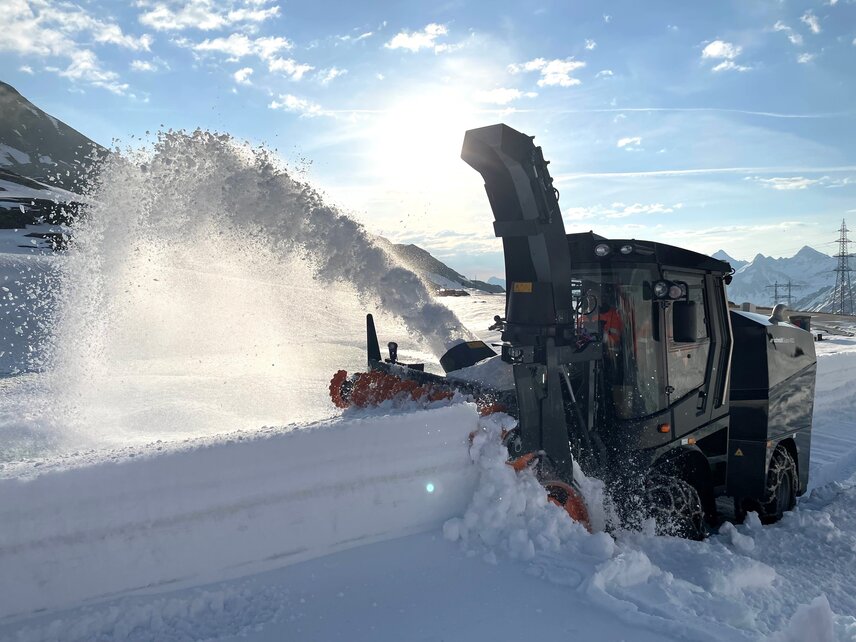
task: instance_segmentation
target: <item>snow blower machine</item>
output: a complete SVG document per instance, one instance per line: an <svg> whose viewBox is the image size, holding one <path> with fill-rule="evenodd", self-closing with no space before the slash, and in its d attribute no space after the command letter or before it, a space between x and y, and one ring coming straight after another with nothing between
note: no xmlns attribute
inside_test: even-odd
<svg viewBox="0 0 856 642"><path fill-rule="evenodd" d="M400 364L396 344L390 344L389 359L382 358L372 316L367 316L368 372L350 375L340 370L330 384L331 397L339 407L372 405L401 395L434 401L459 393L473 397L482 413L501 410L517 418L517 427L504 435L512 467L533 469L552 500L588 526L588 512L575 476L575 468L604 482L618 526L632 526L653 518L657 532L699 539L725 516L738 519L751 509L767 524L781 518L807 488L816 366L813 335L785 320L780 309L771 317L730 309L725 291L733 272L729 263L667 244L635 240L609 240L592 232L566 234L555 188L540 147L528 136L502 124L466 131L461 157L482 175L494 218L494 231L503 241L507 288L504 317L496 316L494 329L501 330L500 355L482 341L461 342L439 360L446 376L426 373L422 364ZM508 387L468 381L466 375L499 358L512 371Z"/></svg>

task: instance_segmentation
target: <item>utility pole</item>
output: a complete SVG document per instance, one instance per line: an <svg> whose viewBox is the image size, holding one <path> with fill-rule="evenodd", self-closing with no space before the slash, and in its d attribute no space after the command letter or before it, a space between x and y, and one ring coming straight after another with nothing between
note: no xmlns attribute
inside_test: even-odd
<svg viewBox="0 0 856 642"><path fill-rule="evenodd" d="M836 274L836 282L833 294L833 313L853 315L854 311L852 284L850 275L849 258L854 255L848 253L849 239L847 235L849 231L846 227L846 222L843 218L839 233L838 243L840 248L835 256L838 260L837 266L834 270Z"/></svg>
<svg viewBox="0 0 856 642"><path fill-rule="evenodd" d="M779 303L779 288L784 286L784 284L780 284L777 280L772 285L768 285L765 289L773 289L774 292L773 297L772 305L774 306Z"/></svg>
<svg viewBox="0 0 856 642"><path fill-rule="evenodd" d="M780 302L779 297L779 289L786 290L788 294L784 297L787 302L788 309L792 309L793 299L792 290L801 288L804 285L797 283L793 283L790 279L785 283L780 283L776 280L773 285L766 286L766 289L771 289L774 291L773 298L773 306Z"/></svg>

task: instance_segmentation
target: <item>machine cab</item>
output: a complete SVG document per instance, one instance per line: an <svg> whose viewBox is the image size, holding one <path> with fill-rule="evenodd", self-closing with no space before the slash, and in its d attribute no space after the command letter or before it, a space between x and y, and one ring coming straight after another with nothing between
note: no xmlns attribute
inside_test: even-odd
<svg viewBox="0 0 856 642"><path fill-rule="evenodd" d="M632 240L608 240L591 233L567 235L572 261L571 276L572 304L577 342L591 338L600 341L602 356L596 377L604 382L597 402L606 425L637 424L656 424L656 432L645 430L640 436L645 441L671 439L687 433L727 411L727 374L731 345L731 338L723 280L732 270L727 263L696 253L663 244ZM578 378L583 368L576 368Z"/></svg>

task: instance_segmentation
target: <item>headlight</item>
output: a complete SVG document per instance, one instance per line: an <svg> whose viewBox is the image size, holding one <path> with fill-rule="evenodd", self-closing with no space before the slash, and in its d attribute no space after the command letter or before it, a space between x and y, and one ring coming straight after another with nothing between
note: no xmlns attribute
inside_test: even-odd
<svg viewBox="0 0 856 642"><path fill-rule="evenodd" d="M621 254L627 255L633 252L634 247L628 244L626 245L621 246L620 251Z"/></svg>
<svg viewBox="0 0 856 642"><path fill-rule="evenodd" d="M594 253L599 257L605 257L610 253L611 249L608 244L597 244L594 249Z"/></svg>
<svg viewBox="0 0 856 642"><path fill-rule="evenodd" d="M669 293L669 283L663 280L654 282L653 287L653 293L656 298L665 298Z"/></svg>
<svg viewBox="0 0 856 642"><path fill-rule="evenodd" d="M684 294L683 288L678 284L672 284L668 289L668 294L669 298L674 300L682 298Z"/></svg>

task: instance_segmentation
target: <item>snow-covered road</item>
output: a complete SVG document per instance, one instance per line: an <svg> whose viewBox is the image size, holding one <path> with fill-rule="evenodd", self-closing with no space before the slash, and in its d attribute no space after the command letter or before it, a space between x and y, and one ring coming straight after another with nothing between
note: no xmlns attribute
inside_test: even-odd
<svg viewBox="0 0 856 642"><path fill-rule="evenodd" d="M486 436L479 440L471 462L464 438L478 421L472 406L458 405L419 412L353 416L289 433L278 430L169 445L114 450L78 467L73 456L39 466L6 467L0 487L0 597L0 640L193 640L197 639L312 640L463 640L541 638L617 640L856 640L856 397L856 340L836 337L818 345L819 368L812 461L812 492L779 524L764 528L751 518L700 543L636 533L587 534L546 501L538 487L514 477ZM501 298L477 296L450 302L474 331L483 329ZM481 420L488 432L497 430L490 420Z"/></svg>

